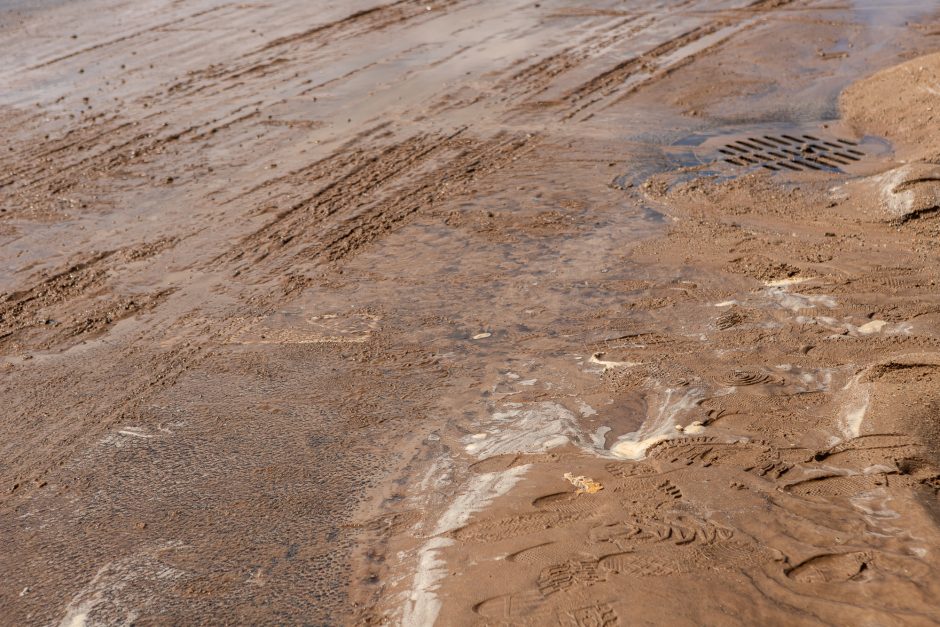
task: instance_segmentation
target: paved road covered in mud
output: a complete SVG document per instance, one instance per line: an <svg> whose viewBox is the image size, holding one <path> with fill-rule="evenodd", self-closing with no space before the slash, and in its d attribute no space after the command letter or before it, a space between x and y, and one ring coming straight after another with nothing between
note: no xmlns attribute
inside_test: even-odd
<svg viewBox="0 0 940 627"><path fill-rule="evenodd" d="M302 2L76 0L8 3L0 13L0 191L0 388L5 409L0 420L0 615L4 624L244 623L541 624L930 623L937 615L940 303L936 295L940 134L930 128L940 79L937 50L940 16L930 0L904 2L783 0Z"/></svg>

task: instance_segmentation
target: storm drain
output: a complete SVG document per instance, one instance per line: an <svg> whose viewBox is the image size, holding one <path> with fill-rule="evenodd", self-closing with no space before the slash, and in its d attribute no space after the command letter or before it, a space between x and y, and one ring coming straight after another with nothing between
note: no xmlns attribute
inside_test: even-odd
<svg viewBox="0 0 940 627"><path fill-rule="evenodd" d="M670 187L704 177L726 180L759 170L771 171L774 176L803 178L807 177L870 173L880 160L892 155L893 148L886 139L869 135L856 137L838 123L815 125L796 125L789 122L771 123L743 127L739 125L716 127L680 137L667 144L656 143L661 138L640 136L633 147L627 170L613 180L615 185L623 189L642 186L654 175L667 175L661 182Z"/></svg>
<svg viewBox="0 0 940 627"><path fill-rule="evenodd" d="M811 170L841 172L842 167L860 160L866 154L860 150L857 142L844 139L835 139L831 141L807 134L757 135L728 143L718 149L722 160L730 164L743 167L761 167L774 171L796 171Z"/></svg>

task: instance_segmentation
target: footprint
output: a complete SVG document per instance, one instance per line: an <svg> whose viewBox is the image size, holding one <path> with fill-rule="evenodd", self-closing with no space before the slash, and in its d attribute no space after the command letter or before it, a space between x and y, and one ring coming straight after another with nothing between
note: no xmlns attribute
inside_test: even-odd
<svg viewBox="0 0 940 627"><path fill-rule="evenodd" d="M639 463L627 461L621 462L613 462L606 465L605 468L610 474L623 479L627 479L638 476L647 476L657 474L655 470L644 463Z"/></svg>
<svg viewBox="0 0 940 627"><path fill-rule="evenodd" d="M604 574L596 561L592 560L584 561L569 561L548 566L539 574L538 587L542 595L546 596L575 587L587 587L604 580Z"/></svg>
<svg viewBox="0 0 940 627"><path fill-rule="evenodd" d="M542 607L545 602L544 598L537 590L528 590L523 592L498 596L490 598L478 603L473 607L473 611L478 615L488 619L499 619L517 621L534 619L538 614L543 613Z"/></svg>
<svg viewBox="0 0 940 627"><path fill-rule="evenodd" d="M598 563L601 571L613 575L656 577L703 571L731 571L756 564L767 559L767 555L758 547L748 543L721 540L704 546L699 543L673 544L664 544L654 547L645 547L639 550L611 554L600 559Z"/></svg>
<svg viewBox="0 0 940 627"><path fill-rule="evenodd" d="M520 550L507 556L505 561L532 566L540 566L557 562L570 557L576 553L571 543L547 542Z"/></svg>
<svg viewBox="0 0 940 627"><path fill-rule="evenodd" d="M599 565L602 570L618 575L626 575L638 577L655 577L688 572L692 570L691 564L650 554L643 554L631 552L608 555L599 561Z"/></svg>
<svg viewBox="0 0 940 627"><path fill-rule="evenodd" d="M780 381L766 373L752 369L741 368L734 369L720 378L719 382L729 387L743 387L755 385L780 383Z"/></svg>
<svg viewBox="0 0 940 627"><path fill-rule="evenodd" d="M562 610L557 613L558 624L564 627L612 627L620 623L619 616L611 604L604 603L579 608L574 610Z"/></svg>
<svg viewBox="0 0 940 627"><path fill-rule="evenodd" d="M785 491L800 496L835 497L849 497L887 485L886 476L882 474L866 475L840 475L842 474L811 478L784 486Z"/></svg>
<svg viewBox="0 0 940 627"><path fill-rule="evenodd" d="M550 454L538 454L534 455L514 454L500 454L483 459L470 465L468 469L475 473L481 473L501 472L520 465L535 463L544 463L554 461L556 457Z"/></svg>
<svg viewBox="0 0 940 627"><path fill-rule="evenodd" d="M776 461L743 468L744 472L752 472L758 476L774 480L778 480L786 474L789 470L793 468L792 464L781 461Z"/></svg>
<svg viewBox="0 0 940 627"><path fill-rule="evenodd" d="M655 516L647 518L635 518L607 524L592 528L588 535L591 541L597 543L611 543L625 553L635 549L639 546L665 542L677 545L682 545L694 543L698 545L709 545L730 540L734 535L733 530L699 518L686 515L678 515L663 519Z"/></svg>
<svg viewBox="0 0 940 627"><path fill-rule="evenodd" d="M745 316L739 311L733 308L720 315L716 320L715 325L718 330L727 330L741 324L745 321Z"/></svg>
<svg viewBox="0 0 940 627"><path fill-rule="evenodd" d="M599 503L597 499L587 495L576 492L561 492L550 494L536 499L531 503L536 509L572 515L585 515L590 512L596 511L599 507Z"/></svg>
<svg viewBox="0 0 940 627"><path fill-rule="evenodd" d="M825 460L827 464L842 467L851 466L859 469L878 464L890 467L894 466L897 458L915 456L924 450L924 445L912 441L910 436L887 434L873 434L860 436L839 444L825 451L818 452L813 456L813 460L819 462Z"/></svg>
<svg viewBox="0 0 940 627"><path fill-rule="evenodd" d="M548 512L537 512L493 519L486 519L475 522L452 532L452 536L457 540L463 542L488 543L539 532L547 528L570 522L584 516L579 516L550 511Z"/></svg>
<svg viewBox="0 0 940 627"><path fill-rule="evenodd" d="M668 497L675 499L681 499L683 496L681 490L674 484L670 480L666 480L657 486L657 487L663 491Z"/></svg>
<svg viewBox="0 0 940 627"><path fill-rule="evenodd" d="M854 581L866 580L870 574L871 554L864 552L852 552L850 553L824 554L811 558L788 570L786 574L789 578L802 583L820 583Z"/></svg>

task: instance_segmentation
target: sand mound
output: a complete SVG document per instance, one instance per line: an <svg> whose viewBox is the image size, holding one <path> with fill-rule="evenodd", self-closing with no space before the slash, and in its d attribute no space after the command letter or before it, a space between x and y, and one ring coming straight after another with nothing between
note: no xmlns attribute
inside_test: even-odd
<svg viewBox="0 0 940 627"><path fill-rule="evenodd" d="M922 159L940 156L940 134L937 130L940 119L940 53L933 53L881 71L852 85L843 92L840 103L844 119L860 132L883 136L895 143L900 157L910 159Z"/></svg>

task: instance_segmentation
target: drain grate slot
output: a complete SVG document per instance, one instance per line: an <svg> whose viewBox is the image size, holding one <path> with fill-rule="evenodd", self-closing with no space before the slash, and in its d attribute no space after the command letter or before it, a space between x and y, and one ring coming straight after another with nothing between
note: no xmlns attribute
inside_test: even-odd
<svg viewBox="0 0 940 627"><path fill-rule="evenodd" d="M823 163L832 167L838 167L841 165L846 165L849 163L830 156L818 155L820 156L815 157L817 161L823 162Z"/></svg>
<svg viewBox="0 0 940 627"><path fill-rule="evenodd" d="M765 140L757 138L749 138L749 141L760 145L766 148L775 148L776 145Z"/></svg>
<svg viewBox="0 0 940 627"><path fill-rule="evenodd" d="M780 134L744 137L731 141L718 148L719 159L727 163L741 167L759 166L772 171L788 170L793 171L841 171L841 167L861 160L866 155L859 147L858 142L839 138L826 139L810 134Z"/></svg>
<svg viewBox="0 0 940 627"><path fill-rule="evenodd" d="M842 158L848 159L852 161L860 161L859 157L847 154L840 152L834 152L835 155Z"/></svg>

